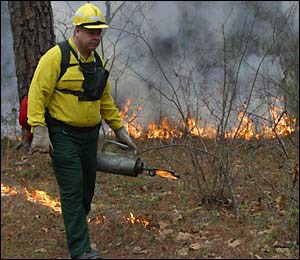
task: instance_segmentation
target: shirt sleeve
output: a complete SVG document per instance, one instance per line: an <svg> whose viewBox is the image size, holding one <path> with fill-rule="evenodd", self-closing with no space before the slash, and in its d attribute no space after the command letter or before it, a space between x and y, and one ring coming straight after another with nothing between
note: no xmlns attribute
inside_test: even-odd
<svg viewBox="0 0 300 260"><path fill-rule="evenodd" d="M31 82L28 95L28 110L27 114L28 118L28 123L33 127L39 125L45 126L45 110L50 99L56 86L57 80L60 72L61 54L58 46L54 46L41 57L38 64Z"/></svg>
<svg viewBox="0 0 300 260"><path fill-rule="evenodd" d="M101 98L101 102L100 109L101 116L110 127L115 131L119 129L123 126L122 118L120 117L118 108L117 108L111 95L111 87L109 81L108 81L102 96Z"/></svg>

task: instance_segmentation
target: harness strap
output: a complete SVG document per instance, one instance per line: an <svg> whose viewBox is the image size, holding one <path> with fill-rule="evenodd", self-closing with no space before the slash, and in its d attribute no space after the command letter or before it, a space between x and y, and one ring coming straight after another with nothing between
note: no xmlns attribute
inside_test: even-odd
<svg viewBox="0 0 300 260"><path fill-rule="evenodd" d="M57 80L57 82L60 80L66 71L68 67L74 66L78 66L79 65L78 63L74 64L70 64L70 50L79 62L80 62L75 51L69 44L68 40L64 40L66 41L60 42L58 44L61 50L62 55L61 68L60 74ZM54 88L57 90L66 94L71 94L81 98L83 98L83 93L85 93L81 91L77 91L66 89L62 89ZM103 66L102 62L97 52L95 50L94 53L96 61L96 66L104 67Z"/></svg>
<svg viewBox="0 0 300 260"><path fill-rule="evenodd" d="M59 47L60 47L62 56L61 65L61 69L60 74L57 80L57 82L59 81L66 71L70 64L69 65L70 59L70 53L69 44L67 40L58 43Z"/></svg>
<svg viewBox="0 0 300 260"><path fill-rule="evenodd" d="M83 93L85 92L72 90L66 89L59 89L57 88L55 89L66 94L71 94L79 97L83 97Z"/></svg>

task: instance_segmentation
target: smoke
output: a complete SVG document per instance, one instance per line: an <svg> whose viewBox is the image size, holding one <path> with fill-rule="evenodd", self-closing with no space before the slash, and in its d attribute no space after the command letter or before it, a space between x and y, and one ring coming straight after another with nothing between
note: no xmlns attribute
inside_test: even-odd
<svg viewBox="0 0 300 260"><path fill-rule="evenodd" d="M284 29L285 34L281 39L286 40L278 44L277 48L287 47L288 41L291 37L299 37L299 6L298 2L236 1L131 1L124 3L120 1L111 1L112 13L120 7L119 11L113 18L110 24L111 28L106 30L104 36L104 59L114 50L114 56L107 66L111 69L110 81L112 86L112 94L116 99L116 103L122 108L126 103L127 98L131 98L133 111L139 106L143 106L143 111L139 113L141 122L146 124L152 121L157 121L163 116L179 118L178 111L178 105L185 114L189 112L206 122L210 122L212 110L215 115L219 115L221 107L224 81L224 36L226 41L226 82L230 87L230 92L234 97L234 107L241 105L249 95L260 62L272 40L272 36L276 36ZM250 111L256 111L264 101L265 94L277 95L277 83L281 80L283 72L282 61L275 51L266 56L256 81ZM66 23L71 29L73 12L86 1L71 1L65 2L53 1L52 4L56 28ZM9 60L13 61L12 44L11 36L1 38L2 59L8 53ZM1 22L1 27L9 28L7 22L7 13L1 8L2 13ZM105 12L106 5L104 1L92 1L97 5ZM7 95L16 95L16 83L8 83L14 86ZM56 35L61 36L60 30L56 29ZM1 66L1 77L5 74ZM2 0L1 7L6 6ZM15 72L10 66L8 70ZM242 58L242 51L246 50Z"/></svg>
<svg viewBox="0 0 300 260"><path fill-rule="evenodd" d="M7 1L1 1L1 137L5 136L9 133L13 133L16 129L15 128L18 124L16 111L18 111L19 105L18 101L17 82L15 71L14 57L12 39L12 35L10 29L10 23L9 16L8 5Z"/></svg>
<svg viewBox="0 0 300 260"><path fill-rule="evenodd" d="M149 22L153 28L156 28L152 35L159 36L166 39L177 37L179 30L181 26L180 24L180 20L178 18L180 15L179 11L176 5L176 2L160 1L159 0L151 9L149 15Z"/></svg>
<svg viewBox="0 0 300 260"><path fill-rule="evenodd" d="M276 53L264 56L273 39L285 31L284 22L284 12L287 12L287 6L284 11L281 4L277 2L248 3L229 1L225 2L158 2L147 12L148 22L143 24L143 31L148 32L146 36L152 49L148 57L148 66L138 67L143 75L152 75L152 81L160 91L169 96L172 102L165 98L159 98L163 95L158 94L155 99L152 98L151 103L163 101L162 109L165 114L171 114L172 109L179 109L173 104L175 94L177 104L181 106L184 112L193 111L195 115L200 113L202 118L209 120L206 116L212 114L207 109L207 104L198 99L192 98L192 94L199 95L199 99L210 98L211 107L216 115L220 113L223 100L224 70L224 55L226 56L227 69L226 74L226 83L229 87L234 98L234 108L244 103L251 93L253 94L250 104L249 111L256 111L259 106L263 114L268 110L262 105L265 101L265 95L269 94L274 96L278 95L278 86L283 76L283 70L280 58ZM224 54L224 40L226 40L227 48ZM155 113L162 112L156 110L151 115L153 119ZM236 66L242 59L240 67ZM182 84L190 83L188 87ZM253 93L249 92L254 86ZM188 103L186 97L191 98ZM158 61L161 67L156 66ZM255 72L259 72L257 78ZM151 72L156 69L156 73Z"/></svg>
<svg viewBox="0 0 300 260"><path fill-rule="evenodd" d="M265 95L277 96L278 86L283 76L283 70L280 58L274 53L264 57L267 47L271 45L273 33L278 34L283 27L273 27L275 20L279 25L283 21L278 18L286 12L278 2L266 3L249 3L231 1L213 2L152 2L139 6L133 16L129 10L133 10L137 4L132 2L122 14L127 14L116 20L114 26L121 28L126 24L125 29L138 35L142 35L143 40L137 37L129 37L118 43L119 49L131 51L123 51L124 57L120 56L130 67L126 73L135 75L118 82L118 88L123 98L129 97L133 99L133 104L143 103L145 113L141 120L147 123L159 120L163 116L180 119L179 109L183 112L185 116L189 113L205 122L209 122L220 116L223 100L224 72L224 39L226 43L226 61L227 65L226 82L234 99L233 107L236 111L232 115L232 121L236 120L237 109L246 101L254 84L253 95L248 110L259 115L267 113ZM270 15L274 21L267 20L266 14ZM107 34L112 37L114 30ZM259 67L258 76L255 75ZM241 60L241 66L237 65Z"/></svg>

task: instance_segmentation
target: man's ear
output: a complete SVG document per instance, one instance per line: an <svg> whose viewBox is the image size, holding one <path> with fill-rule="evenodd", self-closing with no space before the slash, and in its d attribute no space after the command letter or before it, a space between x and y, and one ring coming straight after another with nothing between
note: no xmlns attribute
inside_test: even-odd
<svg viewBox="0 0 300 260"><path fill-rule="evenodd" d="M79 26L76 26L75 29L75 33L79 33L81 29Z"/></svg>

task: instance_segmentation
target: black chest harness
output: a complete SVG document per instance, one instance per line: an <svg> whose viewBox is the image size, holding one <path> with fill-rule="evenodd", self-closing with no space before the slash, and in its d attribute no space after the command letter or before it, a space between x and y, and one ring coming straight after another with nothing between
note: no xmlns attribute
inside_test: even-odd
<svg viewBox="0 0 300 260"><path fill-rule="evenodd" d="M106 86L107 80L109 76L109 72L104 68L101 60L97 52L95 50L94 53L96 62L83 63L78 59L75 51L69 44L67 40L62 42L58 43L62 53L61 72L57 81L59 81L66 71L68 67L79 66L82 72L84 77L83 86L83 91L77 91L66 89L60 89L56 88L56 90L60 91L66 94L71 94L77 96L79 101L95 101L100 99ZM70 50L78 60L78 63L74 64L70 64Z"/></svg>

